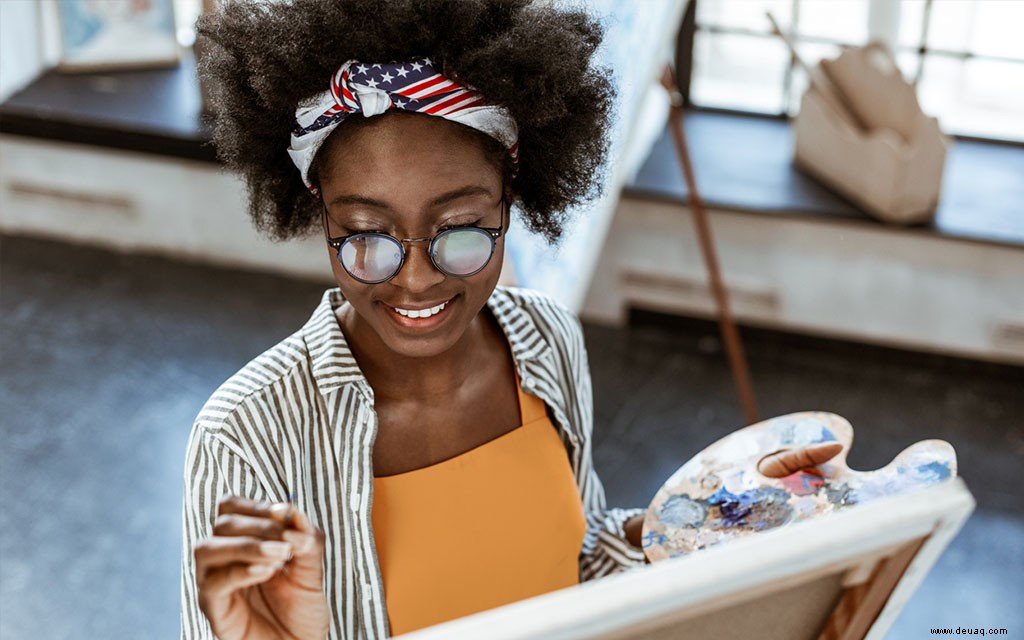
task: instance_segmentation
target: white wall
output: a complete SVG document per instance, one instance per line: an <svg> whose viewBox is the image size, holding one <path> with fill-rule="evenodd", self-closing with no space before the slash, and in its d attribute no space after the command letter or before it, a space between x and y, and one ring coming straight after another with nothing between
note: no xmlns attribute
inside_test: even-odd
<svg viewBox="0 0 1024 640"><path fill-rule="evenodd" d="M36 78L45 67L41 38L40 17L36 0L0 0L0 100L4 100Z"/></svg>

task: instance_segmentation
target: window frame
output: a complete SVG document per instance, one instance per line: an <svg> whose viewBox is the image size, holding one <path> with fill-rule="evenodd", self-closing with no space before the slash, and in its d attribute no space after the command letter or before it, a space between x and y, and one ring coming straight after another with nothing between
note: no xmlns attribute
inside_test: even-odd
<svg viewBox="0 0 1024 640"><path fill-rule="evenodd" d="M704 0L690 0L686 9L677 39L675 59L677 83L681 91L685 108L699 111L746 115L786 121L791 118L787 109L777 112L750 110L694 103L691 98L691 84L693 77L693 50L696 33L701 32L716 35L737 35L770 39L779 37L771 33L742 27L699 24L696 18L698 4ZM963 61L980 60L1004 63L1019 64L1024 74L1024 60L1003 56L930 47L928 41L931 13L936 0L924 0L920 38L916 46L901 45L897 42L893 46L895 55L911 53L917 57L911 84L916 88L923 77L926 60L929 56L944 57ZM803 43L833 45L845 49L862 45L821 36L803 35L797 31L788 35L798 45ZM798 65L794 56L790 56L783 78L783 105L790 105L794 86L794 71ZM952 138L1024 147L1024 141L1005 138L994 138L962 133L950 133ZM793 23L799 25L799 8L802 0L792 0Z"/></svg>

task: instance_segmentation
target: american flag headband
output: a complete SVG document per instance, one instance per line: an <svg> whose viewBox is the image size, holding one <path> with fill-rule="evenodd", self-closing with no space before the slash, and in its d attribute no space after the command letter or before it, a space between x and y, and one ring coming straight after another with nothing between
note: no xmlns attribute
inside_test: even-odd
<svg viewBox="0 0 1024 640"><path fill-rule="evenodd" d="M437 116L471 127L488 135L503 144L513 161L517 162L518 132L515 122L506 108L488 103L481 95L469 87L452 80L437 71L429 58L419 58L404 63L368 64L353 60L346 61L332 77L330 89L299 106L288 152L307 186L314 195L319 195L317 189L309 180L308 173L317 151L333 130L348 117L357 114L369 117L381 114L391 108Z"/></svg>

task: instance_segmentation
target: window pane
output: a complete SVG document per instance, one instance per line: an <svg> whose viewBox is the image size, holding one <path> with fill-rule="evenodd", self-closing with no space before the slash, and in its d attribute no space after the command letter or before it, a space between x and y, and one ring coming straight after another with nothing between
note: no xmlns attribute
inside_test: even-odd
<svg viewBox="0 0 1024 640"><path fill-rule="evenodd" d="M917 75L918 71L920 56L916 51L901 51L896 54L896 61L898 66L907 82L913 84Z"/></svg>
<svg viewBox="0 0 1024 640"><path fill-rule="evenodd" d="M783 111L783 81L789 55L783 43L776 38L725 34L711 34L699 31L695 34L694 51L694 69L691 85L691 98L694 104L777 114Z"/></svg>
<svg viewBox="0 0 1024 640"><path fill-rule="evenodd" d="M200 13L201 7L201 0L174 0L173 3L177 33L177 39L182 46L187 47L192 46L195 40L195 23Z"/></svg>
<svg viewBox="0 0 1024 640"><path fill-rule="evenodd" d="M933 2L929 23L928 38L928 47L956 51L964 51L968 50L974 23L974 10L975 0L947 0L943 2Z"/></svg>
<svg viewBox="0 0 1024 640"><path fill-rule="evenodd" d="M753 30L767 33L771 32L771 26L766 14L769 10L784 31L788 31L791 25L792 5L791 0L697 0L697 21L699 25L708 25Z"/></svg>
<svg viewBox="0 0 1024 640"><path fill-rule="evenodd" d="M944 131L948 133L1024 141L1024 64L980 59L960 60L938 55L927 55L923 75L918 88L918 94L923 110L930 115L938 117Z"/></svg>
<svg viewBox="0 0 1024 640"><path fill-rule="evenodd" d="M971 35L970 49L975 53L1024 60L1024 40L1021 36L1021 30L1024 25L1024 3L986 0L977 2L976 18Z"/></svg>
<svg viewBox="0 0 1024 640"><path fill-rule="evenodd" d="M1020 36L1021 25L1024 25L1024 3L1017 1L995 0L943 0L933 3L928 42L929 47L955 51L968 51L979 54L1013 58L1024 60L1024 40Z"/></svg>
<svg viewBox="0 0 1024 640"><path fill-rule="evenodd" d="M840 55L842 49L839 45L811 43L804 43L796 45L802 58L813 68L821 59L826 58L834 59ZM800 101L809 84L809 77L798 66L794 72L792 93L789 97L789 103L788 114L793 115L799 112Z"/></svg>
<svg viewBox="0 0 1024 640"><path fill-rule="evenodd" d="M868 37L868 0L804 0L799 4L798 33L802 35L826 38L849 44L864 44Z"/></svg>
<svg viewBox="0 0 1024 640"><path fill-rule="evenodd" d="M925 4L925 0L903 0L900 5L900 20L898 42L901 47L911 47L915 49L920 46L923 26L923 20Z"/></svg>

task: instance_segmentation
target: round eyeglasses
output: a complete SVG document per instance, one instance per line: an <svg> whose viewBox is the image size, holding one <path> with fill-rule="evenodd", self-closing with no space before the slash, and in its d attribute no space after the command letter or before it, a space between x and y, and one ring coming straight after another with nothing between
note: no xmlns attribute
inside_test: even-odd
<svg viewBox="0 0 1024 640"><path fill-rule="evenodd" d="M485 268L493 255L496 240L504 234L505 199L501 200L502 225L496 228L488 228L469 226L445 229L432 237L400 239L384 233L360 233L339 237L327 237L327 243L336 250L339 262L348 274L356 280L365 284L378 284L388 281L398 274L406 259L406 243L429 242L428 253L432 263L440 272L451 277L465 278L477 274ZM327 231L326 208L324 214L324 227Z"/></svg>

